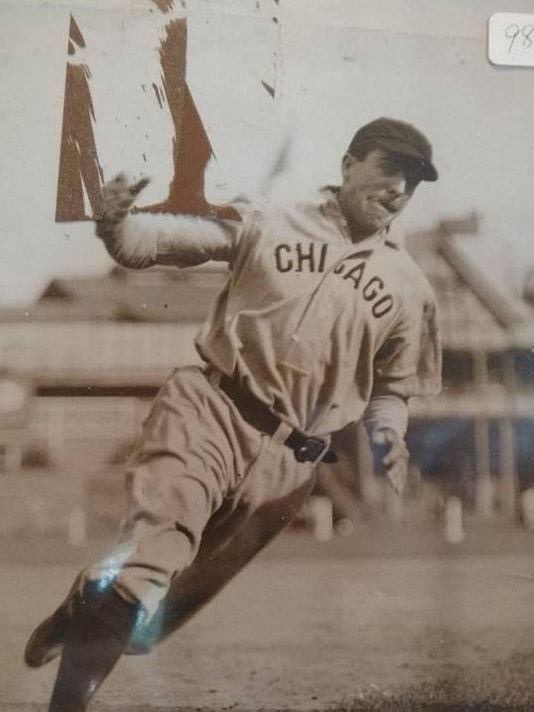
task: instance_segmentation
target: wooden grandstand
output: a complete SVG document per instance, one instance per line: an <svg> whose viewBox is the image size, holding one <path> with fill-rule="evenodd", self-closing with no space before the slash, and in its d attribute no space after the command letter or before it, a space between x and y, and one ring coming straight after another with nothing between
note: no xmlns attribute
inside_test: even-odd
<svg viewBox="0 0 534 712"><path fill-rule="evenodd" d="M0 310L0 351L3 369L31 385L37 397L27 421L28 441L46 442L54 461L73 464L83 451L85 463L101 460L100 467L119 458L119 454L135 436L153 394L173 367L198 361L192 340L228 275L226 270L210 266L185 270L157 269L133 273L115 267L106 277L54 279L31 308ZM534 425L534 306L503 292L473 260L464 248L465 240L477 239L477 219L472 219L442 223L433 230L410 235L406 245L429 278L437 294L444 351L444 389L439 398L412 403L412 423L409 436L415 463L426 481L439 481L445 492L454 493L477 512L488 515L497 510L513 517L517 512L518 494L533 484L531 435ZM346 484L351 477L340 475L341 488L330 491L333 499L347 515L362 501L370 506L377 501L376 481L362 431L340 435L339 446L359 461L360 480L356 492Z"/></svg>

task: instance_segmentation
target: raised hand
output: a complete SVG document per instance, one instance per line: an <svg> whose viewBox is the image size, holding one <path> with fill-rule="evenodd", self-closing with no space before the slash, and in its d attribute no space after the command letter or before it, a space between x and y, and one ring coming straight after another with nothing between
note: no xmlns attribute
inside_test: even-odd
<svg viewBox="0 0 534 712"><path fill-rule="evenodd" d="M124 173L119 173L114 179L104 185L102 193L102 209L100 214L96 220L96 227L95 231L97 236L105 240L113 236L114 229L127 215L137 196L149 182L149 178L145 177L134 183L130 184Z"/></svg>

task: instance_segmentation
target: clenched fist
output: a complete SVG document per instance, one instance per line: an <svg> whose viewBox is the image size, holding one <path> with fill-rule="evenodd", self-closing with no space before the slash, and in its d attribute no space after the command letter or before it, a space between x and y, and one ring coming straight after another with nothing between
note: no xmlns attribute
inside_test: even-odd
<svg viewBox="0 0 534 712"><path fill-rule="evenodd" d="M370 444L377 464L384 469L387 477L395 491L400 494L403 490L406 483L408 469L409 453L403 440L392 428L384 428L373 432L370 437Z"/></svg>

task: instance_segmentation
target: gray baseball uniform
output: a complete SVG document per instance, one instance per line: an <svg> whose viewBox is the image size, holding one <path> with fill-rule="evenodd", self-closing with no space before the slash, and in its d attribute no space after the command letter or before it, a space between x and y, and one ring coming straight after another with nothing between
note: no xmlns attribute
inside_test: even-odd
<svg viewBox="0 0 534 712"><path fill-rule="evenodd" d="M188 574L173 581L174 598L181 597L183 617L217 590L294 516L313 485L312 462L297 462L293 452L285 443L292 430L326 438L333 432L362 417L370 401L386 402L373 412L374 427L395 426L403 436L406 398L436 392L440 384L440 355L433 294L424 276L403 248L388 241L384 233L354 244L351 240L332 189L325 189L312 201L288 207L236 205L243 220L204 220L183 216L128 215L108 247L115 259L128 266L143 267L159 263L191 266L212 259L228 261L232 272L196 342L207 369L179 369L173 374L156 399L127 473L131 503L125 529L126 547L116 560L91 568L88 578L113 581L113 586L125 599L143 603L152 615L167 593L174 576L190 567ZM276 428L253 422L220 379L252 395L260 411L275 417ZM185 580L195 581L196 597L186 590ZM217 557L226 563L217 572Z"/></svg>
<svg viewBox="0 0 534 712"><path fill-rule="evenodd" d="M440 356L433 291L405 250L389 240L386 230L408 203L419 182L437 180L430 142L417 128L383 116L358 129L342 159L342 187L325 189L312 200L287 207L267 203L254 208L243 200L219 218L128 213L146 178L130 186L122 175L103 187L103 211L95 229L116 261L130 268L142 268L157 264L184 266L215 260L227 261L232 272L196 342L206 366L177 369L159 391L127 470L127 484L130 500L121 546L105 561L83 572L61 605L33 631L24 651L27 664L37 668L62 652L49 710L83 709L129 645L149 645L176 629L208 600L296 514L314 484L313 464L333 459L329 434L364 417L391 485L399 492L405 482L407 457L403 437L407 422L407 400L414 395L436 393L440 379Z"/></svg>

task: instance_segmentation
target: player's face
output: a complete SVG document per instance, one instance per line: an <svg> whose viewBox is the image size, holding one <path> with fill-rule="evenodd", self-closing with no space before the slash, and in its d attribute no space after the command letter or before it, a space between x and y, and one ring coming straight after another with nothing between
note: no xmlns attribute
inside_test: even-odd
<svg viewBox="0 0 534 712"><path fill-rule="evenodd" d="M380 149L372 149L362 161L349 154L344 155L342 166L343 181L338 197L339 203L352 235L355 240L364 238L386 228L402 211L409 201L419 181L397 162L392 155Z"/></svg>

